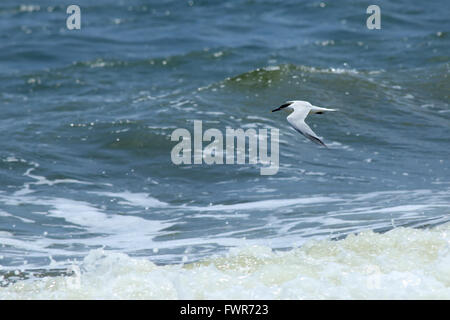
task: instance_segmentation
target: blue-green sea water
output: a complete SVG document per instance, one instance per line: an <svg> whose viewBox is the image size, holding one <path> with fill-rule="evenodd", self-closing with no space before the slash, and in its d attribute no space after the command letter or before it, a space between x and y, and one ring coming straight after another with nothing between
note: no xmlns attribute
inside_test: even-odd
<svg viewBox="0 0 450 320"><path fill-rule="evenodd" d="M211 1L202 0L144 1L25 1L1 0L0 11L0 282L6 291L13 283L64 273L68 267L103 249L106 254L123 254L129 259L142 258L159 266L183 264L226 256L231 250L253 246L289 252L311 240L330 239L329 246L352 233L371 230L381 235L405 227L418 232L450 222L450 21L449 1L271 1L267 0ZM280 167L277 175L260 176L260 165L176 165L171 162L172 132L179 127L193 131L193 120L202 120L204 129L215 128L225 132L226 127L248 129L278 128L280 132ZM339 112L308 117L308 123L330 148L323 149L292 130L283 114L269 112L288 100L304 100ZM81 8L81 30L66 29L66 8L73 3ZM381 7L381 30L368 30L366 8L373 3ZM162 293L152 298L173 297ZM441 280L449 291L449 280ZM11 297L7 291L1 297Z"/></svg>

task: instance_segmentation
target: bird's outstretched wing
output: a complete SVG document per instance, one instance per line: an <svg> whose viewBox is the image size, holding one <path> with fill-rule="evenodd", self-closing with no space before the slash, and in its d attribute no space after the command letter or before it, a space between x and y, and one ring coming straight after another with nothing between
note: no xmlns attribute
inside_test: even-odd
<svg viewBox="0 0 450 320"><path fill-rule="evenodd" d="M321 145L325 147L327 147L322 141L304 121L309 112L309 110L302 110L300 111L296 111L291 114L287 117L288 122L291 124L294 129L315 143Z"/></svg>

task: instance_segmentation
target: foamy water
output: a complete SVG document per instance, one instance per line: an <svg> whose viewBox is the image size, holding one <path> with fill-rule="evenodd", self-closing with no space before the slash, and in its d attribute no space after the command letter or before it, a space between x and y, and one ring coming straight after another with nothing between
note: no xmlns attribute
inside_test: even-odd
<svg viewBox="0 0 450 320"><path fill-rule="evenodd" d="M306 242L303 246L287 251L275 251L268 247L260 246L242 247L230 250L226 255L214 257L194 264L157 266L147 259L132 258L123 253L113 253L99 249L91 251L80 264L74 264L70 269L73 275L24 280L0 289L0 299L450 299L450 223L430 229L397 228L383 234L366 231L338 241L323 240Z"/></svg>

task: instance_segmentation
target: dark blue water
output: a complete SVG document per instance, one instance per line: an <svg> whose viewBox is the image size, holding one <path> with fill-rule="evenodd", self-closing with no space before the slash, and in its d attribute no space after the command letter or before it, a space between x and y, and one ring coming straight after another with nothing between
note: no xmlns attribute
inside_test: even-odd
<svg viewBox="0 0 450 320"><path fill-rule="evenodd" d="M368 228L380 232L401 226L420 227L437 225L450 220L450 118L449 97L450 7L448 1L376 1L381 9L381 30L368 30L366 25L368 1L106 1L76 1L81 9L81 30L66 29L67 3L52 1L1 1L0 12L0 270L49 270L61 267L97 248L145 257L156 263L175 263L198 260L243 244L263 244L278 249L301 245L307 238L339 238ZM193 131L193 120L203 120L204 131L209 128L280 128L280 170L275 176L260 176L260 165L174 165L169 155L175 143L169 138L176 127ZM287 100L305 100L319 106L340 109L336 113L308 117L308 124L331 148L320 148L291 129L283 114L269 112Z"/></svg>

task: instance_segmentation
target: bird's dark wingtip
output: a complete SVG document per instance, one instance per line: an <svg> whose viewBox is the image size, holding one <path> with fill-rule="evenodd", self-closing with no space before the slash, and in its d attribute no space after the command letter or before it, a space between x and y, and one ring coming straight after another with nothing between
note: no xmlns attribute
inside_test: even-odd
<svg viewBox="0 0 450 320"><path fill-rule="evenodd" d="M320 139L311 135L306 136L311 140L317 144L318 144L328 149L328 146Z"/></svg>

